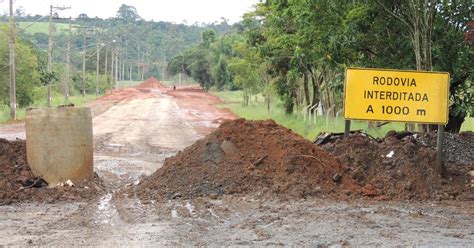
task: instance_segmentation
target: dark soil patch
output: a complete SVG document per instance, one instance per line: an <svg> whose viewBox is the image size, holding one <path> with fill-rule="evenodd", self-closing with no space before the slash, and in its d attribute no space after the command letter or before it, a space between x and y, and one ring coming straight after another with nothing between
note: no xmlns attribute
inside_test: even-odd
<svg viewBox="0 0 474 248"><path fill-rule="evenodd" d="M135 187L127 190L129 194L136 194L141 200L160 200L180 197L189 198L204 196L218 196L224 194L241 194L250 193L280 195L287 197L303 197L313 195L342 195L353 192L358 192L359 188L352 179L344 176L347 168L335 160L333 156L296 134L272 121L248 121L240 119L225 122L216 130L175 156L166 160L163 167L147 178L142 181Z"/></svg>
<svg viewBox="0 0 474 248"><path fill-rule="evenodd" d="M67 186L52 188L47 188L47 184L42 180L34 176L27 162L26 153L26 144L24 140L8 141L4 139L0 139L0 205L22 202L44 202L51 203L63 201L82 201L94 199L104 192L100 179L96 176L92 182L78 182L72 187Z"/></svg>
<svg viewBox="0 0 474 248"><path fill-rule="evenodd" d="M408 135L402 138L397 138L397 133L391 132L382 140L375 140L362 134L353 134L347 139L337 139L331 143L324 144L320 147L332 154L343 164L350 168L346 175L357 181L363 189L363 195L370 197L376 197L380 199L412 199L425 200L430 199L443 200L447 199L468 200L474 199L472 190L469 183L470 179L468 172L474 170L473 151L473 132L461 134L447 134L445 142L445 161L448 171L448 177L445 179L439 176L435 169L436 163L436 133Z"/></svg>

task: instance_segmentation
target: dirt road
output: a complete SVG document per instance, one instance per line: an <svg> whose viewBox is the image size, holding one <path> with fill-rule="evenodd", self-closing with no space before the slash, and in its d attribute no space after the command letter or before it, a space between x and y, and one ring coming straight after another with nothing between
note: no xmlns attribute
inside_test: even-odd
<svg viewBox="0 0 474 248"><path fill-rule="evenodd" d="M363 200L352 202L337 202L333 200L312 198L296 200L268 199L257 195L235 196L225 196L218 198L199 198L191 200L173 200L162 203L153 202L144 204L134 197L119 199L112 197L115 191L128 184L136 184L145 176L160 168L164 160L186 147L219 125L222 120L235 118L230 112L216 108L217 98L194 88L182 88L175 91L164 89L133 89L121 90L96 101L90 105L94 113L93 124L94 130L95 170L106 183L108 192L97 201L57 204L17 204L0 207L0 246L50 245L127 246L195 245L217 246L230 245L265 245L332 246L336 247L369 245L396 246L416 245L427 246L474 246L474 206L469 202L378 202ZM24 138L22 123L0 127L0 137L9 139Z"/></svg>

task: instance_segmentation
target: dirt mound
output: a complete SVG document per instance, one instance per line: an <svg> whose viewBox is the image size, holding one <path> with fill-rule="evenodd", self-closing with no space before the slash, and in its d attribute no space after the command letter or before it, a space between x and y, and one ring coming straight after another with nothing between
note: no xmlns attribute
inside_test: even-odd
<svg viewBox="0 0 474 248"><path fill-rule="evenodd" d="M436 160L436 134L425 134L399 135L392 131L382 140L375 140L363 134L353 134L347 139L337 139L331 143L323 144L322 148L334 155L342 163L350 168L345 175L357 181L363 188L363 196L376 197L383 199L452 199L467 200L473 198L469 183L468 171L474 169L472 157L473 146L472 135L459 135L447 134L446 141L445 159L449 174L447 179L441 178L435 170Z"/></svg>
<svg viewBox="0 0 474 248"><path fill-rule="evenodd" d="M0 205L3 205L18 202L46 202L51 203L61 201L79 201L93 199L103 193L103 188L99 179L97 176L92 182L84 183L78 183L72 187L67 186L63 187L59 187L52 189L47 188L47 184L41 179L34 176L27 163L26 152L26 144L24 140L8 141L4 139L0 139Z"/></svg>
<svg viewBox="0 0 474 248"><path fill-rule="evenodd" d="M248 121L240 119L225 122L216 130L175 156L166 160L163 167L137 185L134 193L143 200L184 197L189 198L201 196L216 196L224 194L252 193L275 194L282 194L286 196L304 197L309 195L332 194L343 194L347 192L356 192L358 187L349 179L342 176L345 168L330 155L305 139L295 134L290 130L278 125L273 121Z"/></svg>
<svg viewBox="0 0 474 248"><path fill-rule="evenodd" d="M150 78L144 81L144 82L137 86L137 88L141 89L152 88L156 88L163 89L168 88L163 85L162 85L160 81L154 77L150 77Z"/></svg>
<svg viewBox="0 0 474 248"><path fill-rule="evenodd" d="M117 102L121 101L134 99L138 98L141 99L152 98L156 97L155 95L150 92L150 90L146 90L145 88L138 89L134 88L124 88L122 89L118 89L111 91L107 92L103 97L97 98L95 102L101 102L108 101Z"/></svg>
<svg viewBox="0 0 474 248"><path fill-rule="evenodd" d="M471 164L474 170L474 132L467 131L469 132L463 132L458 134L454 133L445 133L443 146L444 144L443 155L444 159L447 163L466 164L472 163ZM418 136L421 142L431 147L436 147L437 137L437 132L433 132Z"/></svg>

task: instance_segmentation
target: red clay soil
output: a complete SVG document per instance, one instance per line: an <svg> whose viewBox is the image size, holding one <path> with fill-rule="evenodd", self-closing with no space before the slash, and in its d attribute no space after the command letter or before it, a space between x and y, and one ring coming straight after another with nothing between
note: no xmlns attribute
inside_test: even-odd
<svg viewBox="0 0 474 248"><path fill-rule="evenodd" d="M249 193L277 195L288 197L300 197L332 194L343 195L359 191L359 187L353 183L352 179L343 176L343 172L347 169L326 152L298 135L272 121L248 121L240 119L232 121L226 121L216 130L183 151L165 161L163 167L131 189L128 193L135 194L142 200L159 200L182 197L189 198L204 196L217 196L225 194L244 194Z"/></svg>
<svg viewBox="0 0 474 248"><path fill-rule="evenodd" d="M105 95L97 99L96 101L119 101L135 99L141 99L152 98L157 97L149 90L147 90L143 88L140 89L136 88L124 88L122 89L117 89L112 91L108 91Z"/></svg>
<svg viewBox="0 0 474 248"><path fill-rule="evenodd" d="M162 85L158 79L151 77L137 86L133 87L118 89L107 91L105 95L97 99L97 101L118 101L134 99L138 98L141 99L157 97L149 89L164 89L162 90L169 89Z"/></svg>
<svg viewBox="0 0 474 248"><path fill-rule="evenodd" d="M157 96L151 92L150 89L161 89L165 90L168 87L163 86L157 78L151 77L139 85L135 87L126 88L120 89L116 89L111 91L107 91L105 95L97 99L98 102L103 101L119 101L135 99L140 99L153 98Z"/></svg>
<svg viewBox="0 0 474 248"><path fill-rule="evenodd" d="M363 196L374 197L378 199L385 199L448 200L472 200L474 195L469 183L470 179L468 172L474 169L474 163L472 159L474 146L472 133L468 135L456 135L456 141L448 137L446 141L446 151L453 150L453 145L457 146L453 156L446 156L446 164L448 171L448 176L445 180L435 171L436 161L436 150L433 145L436 135L431 134L423 135L418 134L405 137L400 139L396 137L396 132L388 133L385 139L377 141L362 134L353 134L347 139L339 139L331 143L325 144L321 147L335 156L341 163L350 168L345 175L357 181L363 189ZM388 155L393 151L393 156Z"/></svg>
<svg viewBox="0 0 474 248"><path fill-rule="evenodd" d="M150 78L144 81L144 82L137 86L137 88L143 89L144 88L151 88L166 89L167 87L163 85L162 85L160 81L154 77L150 77Z"/></svg>
<svg viewBox="0 0 474 248"><path fill-rule="evenodd" d="M65 201L82 201L94 199L104 192L99 179L95 178L92 182L84 183L78 183L73 187L68 186L51 189L47 188L47 184L43 181L33 175L27 162L26 153L26 144L24 140L8 141L4 139L0 139L0 205L9 204L19 202L44 202L51 203Z"/></svg>
<svg viewBox="0 0 474 248"><path fill-rule="evenodd" d="M174 90L170 90L166 91L166 94L175 98L177 103L184 114L183 116L187 121L192 122L199 132L204 135L209 133L219 126L223 122L227 120L233 120L238 117L227 108L219 108L215 106L223 103L218 97L207 92L198 86L181 86Z"/></svg>

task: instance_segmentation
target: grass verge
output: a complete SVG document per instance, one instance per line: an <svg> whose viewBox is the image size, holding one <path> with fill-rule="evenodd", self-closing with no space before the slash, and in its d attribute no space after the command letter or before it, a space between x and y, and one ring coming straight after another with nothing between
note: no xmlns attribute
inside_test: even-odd
<svg viewBox="0 0 474 248"><path fill-rule="evenodd" d="M267 110L262 96L252 97L250 106L246 107L243 106L243 97L241 91L220 91L222 92L213 91L212 93L218 96L224 103L219 107L228 108L240 117L250 120L260 120L271 119L310 140L314 140L317 135L321 132L344 132L344 120L342 117L332 118L328 118L324 116L317 116L311 120L300 110L290 115L284 113L281 101L275 97L272 105L270 111ZM382 137L390 130L395 130L399 131L404 130L404 123L391 122L379 128L369 127L369 122L363 121L352 121L351 126L351 130L362 130L375 137ZM468 118L463 125L463 131L473 131L474 122L474 118Z"/></svg>
<svg viewBox="0 0 474 248"><path fill-rule="evenodd" d="M86 95L83 97L80 95L74 96L70 96L68 101L65 100L64 96L54 92L51 104L52 106L56 106L68 104L73 104L78 107L82 106L86 103L96 99L96 95ZM46 107L47 103L46 98L43 100L38 100L34 103L28 107L21 108L17 109L17 120L24 119L25 115L26 108L37 107ZM10 117L10 108L6 105L0 105L0 123L5 123L11 120Z"/></svg>

